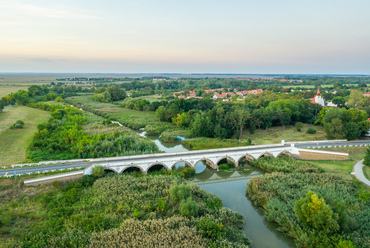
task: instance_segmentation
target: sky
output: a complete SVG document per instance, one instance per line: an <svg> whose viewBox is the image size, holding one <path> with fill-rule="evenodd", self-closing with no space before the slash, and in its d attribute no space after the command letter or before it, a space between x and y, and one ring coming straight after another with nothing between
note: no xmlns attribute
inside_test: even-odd
<svg viewBox="0 0 370 248"><path fill-rule="evenodd" d="M166 0L137 0L133 1L119 0L52 0L0 0L0 72L58 72L81 73L234 73L259 74L370 74L370 0L365 0L227 0L188 0L184 1Z"/></svg>

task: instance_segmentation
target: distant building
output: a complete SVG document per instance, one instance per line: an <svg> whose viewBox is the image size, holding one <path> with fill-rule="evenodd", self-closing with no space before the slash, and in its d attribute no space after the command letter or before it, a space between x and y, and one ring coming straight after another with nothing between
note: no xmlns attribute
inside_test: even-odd
<svg viewBox="0 0 370 248"><path fill-rule="evenodd" d="M318 90L315 97L314 98L310 98L311 102L311 103L315 103L321 105L322 107L326 107L324 106L326 105L330 107L337 107L337 105L332 103L331 101L326 104L325 105L325 101L323 97L321 96L320 89L318 89Z"/></svg>

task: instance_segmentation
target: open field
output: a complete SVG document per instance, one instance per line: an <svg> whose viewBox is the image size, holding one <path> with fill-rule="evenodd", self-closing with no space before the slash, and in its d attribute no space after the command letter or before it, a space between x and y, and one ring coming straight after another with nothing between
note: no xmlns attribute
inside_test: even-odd
<svg viewBox="0 0 370 248"><path fill-rule="evenodd" d="M104 117L119 121L121 123L126 126L137 130L146 127L147 125L156 126L164 126L175 127L175 125L171 123L163 122L158 121L156 117L154 112L149 112L132 110L123 108L117 105L109 103L103 103L92 100L92 95L84 95L80 96L76 96L67 98L66 100L71 101L77 107L81 107L89 111L94 112L98 112L95 114L104 114Z"/></svg>
<svg viewBox="0 0 370 248"><path fill-rule="evenodd" d="M353 166L354 168L355 163L364 158L367 148L368 147L343 147L341 148L335 148L319 149L322 150L331 151L336 152L349 153L349 160L345 161L335 161L331 160L325 161L308 161L311 163L319 166L329 173L334 174L341 176L345 179L349 180L353 178L350 173L353 171Z"/></svg>
<svg viewBox="0 0 370 248"><path fill-rule="evenodd" d="M18 91L19 90L27 90L28 88L28 86L20 85L10 86L4 85L0 85L0 98L8 95L11 93L14 93Z"/></svg>
<svg viewBox="0 0 370 248"><path fill-rule="evenodd" d="M2 166L20 162L25 161L26 151L27 148L31 142L34 134L37 130L37 124L48 120L50 116L50 112L32 108L24 106L18 106L18 105L7 109L0 113L0 165ZM11 130L10 126L14 124L17 120L22 120L25 124L23 129L15 129Z"/></svg>
<svg viewBox="0 0 370 248"><path fill-rule="evenodd" d="M161 99L161 95L151 95L147 96L142 96L134 98L136 99L144 99L151 102L156 101L160 101Z"/></svg>
<svg viewBox="0 0 370 248"><path fill-rule="evenodd" d="M303 141L322 140L326 140L325 133L321 126L314 126L309 124L305 124L301 132L295 131L295 126L286 126L284 130L283 127L271 127L266 131L262 129L260 130L256 129L253 135L248 132L249 131L244 131L242 136L242 140L247 140L248 137L252 139L253 144L258 145L271 144L276 143L280 143L282 139L287 142L296 141ZM310 127L316 129L316 134L307 134L306 131Z"/></svg>

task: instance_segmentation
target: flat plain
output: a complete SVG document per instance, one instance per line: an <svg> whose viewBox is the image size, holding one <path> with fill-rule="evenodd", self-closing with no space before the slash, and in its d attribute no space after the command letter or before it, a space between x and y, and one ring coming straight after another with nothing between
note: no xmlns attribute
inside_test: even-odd
<svg viewBox="0 0 370 248"><path fill-rule="evenodd" d="M29 146L32 141L33 136L37 129L37 124L48 120L50 116L50 112L38 109L22 106L17 105L10 108L4 110L0 115L0 166L4 166L25 161L27 147ZM17 120L22 120L25 124L23 129L9 129Z"/></svg>

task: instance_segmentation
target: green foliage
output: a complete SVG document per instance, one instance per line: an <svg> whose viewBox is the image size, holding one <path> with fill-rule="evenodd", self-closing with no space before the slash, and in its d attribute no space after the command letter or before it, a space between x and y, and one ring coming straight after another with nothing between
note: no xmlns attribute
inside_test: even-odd
<svg viewBox="0 0 370 248"><path fill-rule="evenodd" d="M301 131L303 127L303 123L301 122L297 122L295 126L297 131L300 132Z"/></svg>
<svg viewBox="0 0 370 248"><path fill-rule="evenodd" d="M358 195L359 200L364 201L366 202L370 200L370 192L363 190L359 190Z"/></svg>
<svg viewBox="0 0 370 248"><path fill-rule="evenodd" d="M222 237L225 236L226 232L224 230L223 224L219 222L217 223L212 222L209 218L203 218L197 222L197 227L200 232L205 236L208 238L213 239L217 239Z"/></svg>
<svg viewBox="0 0 370 248"><path fill-rule="evenodd" d="M21 120L17 120L11 127L11 129L17 128L20 129L24 127L24 122Z"/></svg>
<svg viewBox="0 0 370 248"><path fill-rule="evenodd" d="M180 168L180 176L186 178L190 177L195 175L195 168L187 167L184 167Z"/></svg>
<svg viewBox="0 0 370 248"><path fill-rule="evenodd" d="M198 216L199 208L199 206L197 202L193 200L191 196L190 196L186 199L182 199L180 203L180 214L186 217L194 217Z"/></svg>
<svg viewBox="0 0 370 248"><path fill-rule="evenodd" d="M82 129L81 125L86 124L86 118L83 112L73 107L57 105L51 105L43 103L32 104L33 107L38 107L47 110L53 111L51 114L52 118L46 123L41 123L37 126L38 130L29 148L28 158L36 161L80 158L103 157L143 154L158 152L158 149L153 142L141 138L117 131L110 133L105 133L94 135L88 134Z"/></svg>
<svg viewBox="0 0 370 248"><path fill-rule="evenodd" d="M104 167L102 166L94 166L92 169L92 177L94 177L96 179L101 177L104 176Z"/></svg>
<svg viewBox="0 0 370 248"><path fill-rule="evenodd" d="M309 127L306 131L307 134L315 134L316 133L316 129L310 127L310 129Z"/></svg>
<svg viewBox="0 0 370 248"><path fill-rule="evenodd" d="M333 215L333 210L326 203L322 196L316 194L309 190L306 197L295 202L294 211L296 215L298 220L305 225L312 227L316 229L325 233L331 233L336 232L339 228L337 221L336 216Z"/></svg>
<svg viewBox="0 0 370 248"><path fill-rule="evenodd" d="M228 170L229 168L230 167L226 164L221 164L219 167L220 170Z"/></svg>
<svg viewBox="0 0 370 248"><path fill-rule="evenodd" d="M131 247L206 247L208 243L213 243L218 247L247 247L246 239L242 232L243 220L242 216L228 209L219 207L211 209L206 202L216 202L217 197L206 192L196 185L189 186L191 191L189 196L180 202L173 202L170 197L170 189L179 178L174 176L147 176L138 178L121 174L94 179L90 176L85 176L77 182L70 183L56 188L34 188L41 190L35 197L24 196L8 202L2 202L0 209L0 232L5 240L4 247L118 247L124 244ZM209 232L209 237L202 233L196 223L207 217L211 223L217 223L224 235L214 234L212 225L204 226L204 230Z"/></svg>
<svg viewBox="0 0 370 248"><path fill-rule="evenodd" d="M370 242L370 230L367 223L370 219L370 211L368 207L368 202L360 200L358 186L355 182L345 180L340 177L325 173L306 162L298 161L291 166L286 158L270 159L272 158L264 158L261 163L258 159L256 165L263 169L265 168L275 173L267 174L262 178L253 178L248 183L247 194L256 205L264 208L266 220L275 222L279 225L279 229L294 238L298 247L336 247L339 245L349 244L361 247L367 247ZM263 165L268 161L271 165ZM307 198L302 199L303 194Z"/></svg>
<svg viewBox="0 0 370 248"><path fill-rule="evenodd" d="M369 147L366 151L366 153L364 159L363 164L368 165L370 165L370 149Z"/></svg>
<svg viewBox="0 0 370 248"><path fill-rule="evenodd" d="M189 185L183 184L178 185L176 182L171 188L170 191L170 197L172 201L176 202L180 202L181 200L189 198L191 195L191 189Z"/></svg>
<svg viewBox="0 0 370 248"><path fill-rule="evenodd" d="M368 130L370 125L367 119L368 117L367 113L356 108L345 109L345 108L340 109L338 108L325 108L320 111L319 115L319 119L316 123L322 123L328 139L334 139L347 138L348 140L352 140L357 138L365 134Z"/></svg>

